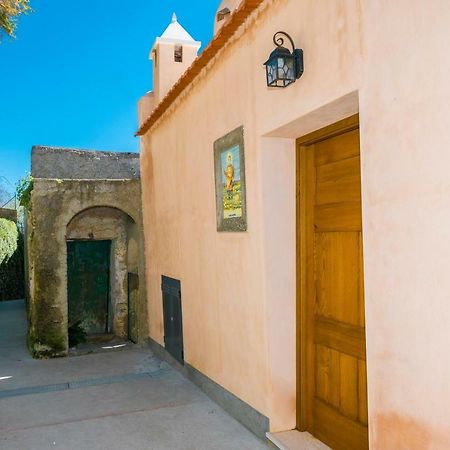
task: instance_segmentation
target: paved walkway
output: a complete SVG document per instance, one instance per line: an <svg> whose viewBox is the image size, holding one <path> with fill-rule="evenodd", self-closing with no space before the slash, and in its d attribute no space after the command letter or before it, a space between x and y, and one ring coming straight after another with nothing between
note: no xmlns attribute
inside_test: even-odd
<svg viewBox="0 0 450 450"><path fill-rule="evenodd" d="M49 449L86 450L232 450L252 450L267 449L266 445L232 418L179 373L155 357L149 350L136 347L126 350L114 350L110 352L53 360L33 360L29 355L25 346L26 323L24 305L22 301L0 302L0 450L45 450Z"/></svg>

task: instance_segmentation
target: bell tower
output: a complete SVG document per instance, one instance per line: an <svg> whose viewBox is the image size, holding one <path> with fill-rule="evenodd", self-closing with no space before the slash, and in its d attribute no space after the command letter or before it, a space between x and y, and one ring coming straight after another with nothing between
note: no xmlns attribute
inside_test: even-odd
<svg viewBox="0 0 450 450"><path fill-rule="evenodd" d="M222 0L218 8L215 16L214 25L214 34L215 36L226 23L227 23L231 16L241 3L241 0Z"/></svg>
<svg viewBox="0 0 450 450"><path fill-rule="evenodd" d="M159 103L162 99L196 58L201 45L201 43L194 40L178 21L175 12L171 22L162 35L163 36L157 38L150 53L150 59L153 60L154 78L154 89L156 100Z"/></svg>
<svg viewBox="0 0 450 450"><path fill-rule="evenodd" d="M176 14L174 12L171 22L161 36L157 37L151 50L149 57L153 62L153 91L146 94L139 102L139 123L142 124L143 120L151 114L152 110L156 107L198 56L198 52L201 46L201 42L194 40L192 36L184 29L178 21Z"/></svg>

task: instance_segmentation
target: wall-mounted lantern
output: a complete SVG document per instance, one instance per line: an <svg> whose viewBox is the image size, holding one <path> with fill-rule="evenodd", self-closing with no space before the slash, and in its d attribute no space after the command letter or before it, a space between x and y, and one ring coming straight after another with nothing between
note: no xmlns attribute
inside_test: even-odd
<svg viewBox="0 0 450 450"><path fill-rule="evenodd" d="M273 40L276 47L272 52L269 58L264 64L266 66L267 82L268 87L278 87L283 88L288 86L301 77L304 71L303 50L294 48L296 47L291 37L285 32L279 31L274 35ZM290 42L292 46L292 52L288 49L284 47L285 40L285 36Z"/></svg>

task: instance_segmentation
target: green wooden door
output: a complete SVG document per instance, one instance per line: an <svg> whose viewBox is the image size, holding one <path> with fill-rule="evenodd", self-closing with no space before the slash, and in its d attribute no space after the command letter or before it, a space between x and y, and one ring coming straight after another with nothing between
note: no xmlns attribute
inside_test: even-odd
<svg viewBox="0 0 450 450"><path fill-rule="evenodd" d="M74 324L79 321L87 334L99 334L108 332L109 288L110 257L111 241L67 241L68 281L68 309L69 325Z"/></svg>

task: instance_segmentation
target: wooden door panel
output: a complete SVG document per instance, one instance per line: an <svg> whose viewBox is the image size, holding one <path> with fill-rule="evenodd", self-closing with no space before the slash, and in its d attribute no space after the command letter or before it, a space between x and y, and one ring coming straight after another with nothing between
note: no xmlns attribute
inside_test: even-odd
<svg viewBox="0 0 450 450"><path fill-rule="evenodd" d="M363 328L358 326L355 326L323 318L318 318L315 320L314 343L322 345L326 347L357 358L364 359L366 354L365 349L365 332Z"/></svg>
<svg viewBox="0 0 450 450"><path fill-rule="evenodd" d="M359 421L364 424L367 424L367 395L365 365L364 359L362 360L319 344L315 348L315 352L316 364L315 369L316 373L315 394L316 398L332 407L341 414L355 421Z"/></svg>
<svg viewBox="0 0 450 450"><path fill-rule="evenodd" d="M331 138L322 140L314 144L315 148L315 165L318 166L353 157L354 156L359 156L359 129L356 129Z"/></svg>
<svg viewBox="0 0 450 450"><path fill-rule="evenodd" d="M359 233L337 232L315 233L315 266L316 288L316 314L350 324L359 324L360 312L359 283L355 283L355 279L359 279L360 264L359 253Z"/></svg>
<svg viewBox="0 0 450 450"><path fill-rule="evenodd" d="M314 223L316 230L324 232L328 231L332 232L343 231L361 231L361 204L359 200L357 201L347 202L330 204L318 205L315 206L314 215Z"/></svg>
<svg viewBox="0 0 450 450"><path fill-rule="evenodd" d="M340 353L340 403L339 412L356 422L358 418L359 408L358 381L358 360L355 358L344 353Z"/></svg>
<svg viewBox="0 0 450 450"><path fill-rule="evenodd" d="M339 409L340 403L340 356L339 352L320 344L315 346L316 370L315 397L334 407Z"/></svg>
<svg viewBox="0 0 450 450"><path fill-rule="evenodd" d="M315 403L314 414L314 435L331 447L334 450L353 450L368 449L368 432L367 427L336 412L336 410L318 399Z"/></svg>
<svg viewBox="0 0 450 450"><path fill-rule="evenodd" d="M359 294L359 309L360 313L359 320L359 325L365 329L365 312L364 289L364 268L363 251L362 238L362 234L360 234L359 258L359 269L360 267L359 274L358 284Z"/></svg>
<svg viewBox="0 0 450 450"><path fill-rule="evenodd" d="M360 179L359 169L360 165L360 156L354 156L349 158L344 159L325 164L320 166L316 166L316 179L318 185L331 182L338 183L347 180L354 180L356 181ZM355 186L356 192L360 191L360 186Z"/></svg>
<svg viewBox="0 0 450 450"><path fill-rule="evenodd" d="M360 162L359 156L353 157L316 167L316 184L317 182L315 204L318 205L348 202L360 202L361 196L361 181L359 172Z"/></svg>
<svg viewBox="0 0 450 450"><path fill-rule="evenodd" d="M339 134L335 126L328 138L320 136L315 140L305 139L308 144L300 147L299 170L300 177L299 194L300 291L302 299L300 341L302 367L299 373L304 374L299 384L301 392L301 429L311 432L335 450L368 450L365 321L361 205L361 185L359 145L359 131L352 122L349 128Z"/></svg>
<svg viewBox="0 0 450 450"><path fill-rule="evenodd" d="M360 191L356 191L354 188L360 184L360 180L356 177L337 181L339 182L330 182L322 183L317 185L317 200L316 205L320 205L344 202L351 202L358 201L361 195Z"/></svg>
<svg viewBox="0 0 450 450"><path fill-rule="evenodd" d="M358 417L359 421L367 426L368 424L367 394L367 381L366 364L365 360L358 360L358 395L359 399L358 412Z"/></svg>

